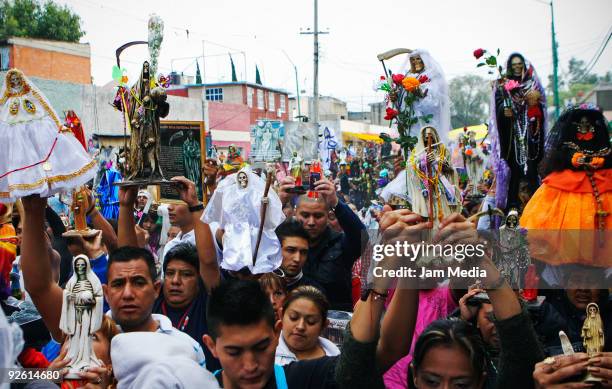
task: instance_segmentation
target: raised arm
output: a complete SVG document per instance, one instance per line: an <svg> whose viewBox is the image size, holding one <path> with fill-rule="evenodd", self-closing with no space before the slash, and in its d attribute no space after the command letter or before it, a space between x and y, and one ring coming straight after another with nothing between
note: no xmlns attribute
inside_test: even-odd
<svg viewBox="0 0 612 389"><path fill-rule="evenodd" d="M220 270L217 261L211 230L208 224L204 223L201 219L204 210L200 210L191 213L194 228L196 244L200 265L200 275L208 292L215 288L220 282ZM180 183L177 188L179 192L181 200L187 203L190 208L197 207L200 203L198 199L195 184L187 178L181 176L172 178L173 181Z"/></svg>
<svg viewBox="0 0 612 389"><path fill-rule="evenodd" d="M119 201L120 205L118 223L118 237L117 239L118 247L130 246L134 247L138 247L138 240L136 235L133 211L134 204L138 193L138 187L121 187L119 191Z"/></svg>
<svg viewBox="0 0 612 389"><path fill-rule="evenodd" d="M418 308L418 286L416 282L408 278L400 278L397 283L395 291L382 323L381 334L377 350L377 366L383 372L387 370L400 359L409 353L412 342L412 337L416 324ZM406 209L392 211L389 206L385 206L383 215L380 221L380 230L383 234L387 231L388 235L392 235L391 244L394 240L418 242L422 231L429 225L419 216ZM394 270L407 263L389 257L378 264L388 270ZM386 282L390 280L380 280L374 279L375 286L380 282ZM400 235L395 235L396 231Z"/></svg>
<svg viewBox="0 0 612 389"><path fill-rule="evenodd" d="M91 224L94 229L102 231L102 240L107 247L110 253L118 247L118 240L117 235L114 230L111 224L102 216L98 210L95 205L95 199L90 189L87 190L90 207L87 212L87 216L90 218Z"/></svg>
<svg viewBox="0 0 612 389"><path fill-rule="evenodd" d="M24 285L41 316L46 326L52 334L53 338L59 341L64 337L59 327L63 298L63 290L53 281L52 268L48 247L48 238L44 230L44 223L46 203L46 198L41 198L37 196L30 196L22 199L25 216L23 223L21 250L21 266L24 278Z"/></svg>

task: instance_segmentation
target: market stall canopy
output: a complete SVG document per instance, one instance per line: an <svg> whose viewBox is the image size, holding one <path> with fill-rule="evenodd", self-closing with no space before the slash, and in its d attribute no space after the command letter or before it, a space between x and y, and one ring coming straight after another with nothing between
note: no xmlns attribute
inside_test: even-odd
<svg viewBox="0 0 612 389"><path fill-rule="evenodd" d="M344 141L349 141L357 139L366 141L370 142L383 143L382 139L380 139L379 135L375 134L367 134L352 132L342 132L342 136Z"/></svg>
<svg viewBox="0 0 612 389"><path fill-rule="evenodd" d="M475 131L476 133L476 140L480 140L484 138L487 134L487 127L484 123L480 125L476 125L467 127L468 132L469 131ZM456 140L460 135L464 133L464 128L456 128L458 129L453 129L449 134L449 140Z"/></svg>

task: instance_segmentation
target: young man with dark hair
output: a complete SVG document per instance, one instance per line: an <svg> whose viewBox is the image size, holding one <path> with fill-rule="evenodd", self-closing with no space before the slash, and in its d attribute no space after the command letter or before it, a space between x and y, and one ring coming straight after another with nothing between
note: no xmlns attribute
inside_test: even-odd
<svg viewBox="0 0 612 389"><path fill-rule="evenodd" d="M315 190L319 194L319 198L311 198L306 195L300 196L297 201L295 217L303 225L309 236L309 249L308 258L303 270L304 274L319 282L324 288L332 309L338 310L351 311L353 307L351 294L352 286L351 272L354 262L360 257L366 246L367 240L366 228L355 213L344 203L338 199L334 183L325 178L315 182ZM295 195L287 191L296 185L293 177L288 176L281 182L279 196L284 205L290 202ZM329 225L329 212L335 215L340 226L344 232L340 233L332 230Z"/></svg>
<svg viewBox="0 0 612 389"><path fill-rule="evenodd" d="M280 321L275 324L273 308L269 299L256 281L235 280L231 282L224 281L212 291L208 304L207 317L210 335L204 335L204 342L219 360L223 369L215 373L220 386L226 388L262 388L266 389L283 388L293 389L298 388L335 388L340 387L363 388L382 388L382 378L376 367L376 348L379 324L384 307L384 299L376 298L374 293L360 304L356 310L346 333L341 355L294 362L282 367L274 364L275 353L281 328Z"/></svg>
<svg viewBox="0 0 612 389"><path fill-rule="evenodd" d="M164 276L161 291L153 306L153 312L162 314L168 317L172 323L173 327L187 334L201 345L204 351L206 359L207 370L214 371L220 368L219 362L210 352L203 342L203 335L208 334L208 328L206 318L206 309L208 297L205 286L199 272L200 266L197 252L195 247L188 243L180 243L172 248L166 255L163 265Z"/></svg>
<svg viewBox="0 0 612 389"><path fill-rule="evenodd" d="M301 223L291 218L286 220L276 228L275 232L281 243L282 262L280 268L283 272L286 283L287 293L300 286L305 285L313 286L325 293L323 286L311 277L304 275L303 269L308 257L309 243L309 236Z"/></svg>

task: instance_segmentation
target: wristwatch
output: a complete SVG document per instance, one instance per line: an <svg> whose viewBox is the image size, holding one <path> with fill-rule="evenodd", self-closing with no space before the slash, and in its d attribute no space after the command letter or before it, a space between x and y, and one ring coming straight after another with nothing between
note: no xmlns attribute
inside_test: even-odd
<svg viewBox="0 0 612 389"><path fill-rule="evenodd" d="M198 205L193 206L189 206L188 208L191 213L198 212L204 209L204 207L203 203L199 203Z"/></svg>

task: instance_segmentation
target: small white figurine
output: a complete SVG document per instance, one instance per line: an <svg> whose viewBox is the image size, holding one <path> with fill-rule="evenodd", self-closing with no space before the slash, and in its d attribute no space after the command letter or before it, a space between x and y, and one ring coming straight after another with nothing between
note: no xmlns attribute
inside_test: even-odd
<svg viewBox="0 0 612 389"><path fill-rule="evenodd" d="M95 356L92 347L92 335L101 327L103 316L103 295L101 283L93 272L88 258L84 255L78 255L73 260L73 274L67 283L63 293L63 303L59 328L67 335L68 351L66 358L70 359L69 372L66 378L71 379L82 379L77 373L92 367L101 366L102 362Z"/></svg>

